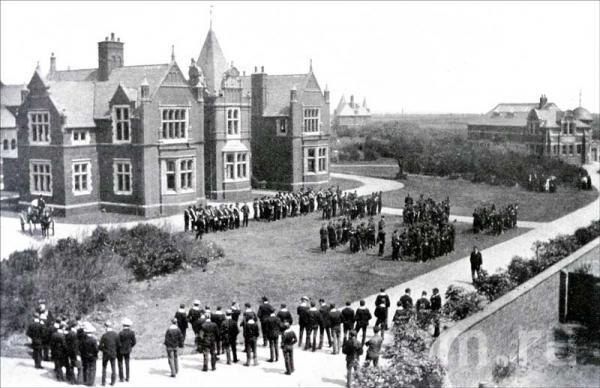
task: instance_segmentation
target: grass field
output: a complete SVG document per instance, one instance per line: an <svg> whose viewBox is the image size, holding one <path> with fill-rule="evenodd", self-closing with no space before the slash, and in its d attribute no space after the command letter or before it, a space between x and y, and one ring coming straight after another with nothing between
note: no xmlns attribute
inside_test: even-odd
<svg viewBox="0 0 600 388"><path fill-rule="evenodd" d="M543 222L551 221L592 202L598 195L597 190L583 191L573 188L559 186L557 192L553 194L532 192L516 187L494 186L486 184L476 184L460 179L453 180L437 177L410 175L408 179L401 181L406 185L403 189L385 193L383 196L384 206L395 207L404 207L404 197L409 193L414 198L423 193L439 201L449 195L451 203L451 212L456 215L471 216L476 205L484 202L491 203L501 206L511 203L519 203L519 220ZM377 166L356 167L340 165L336 165L331 168L332 172L347 173L387 179L393 179L398 171L398 167L375 167ZM386 160L385 165L392 161Z"/></svg>
<svg viewBox="0 0 600 388"><path fill-rule="evenodd" d="M513 230L499 237L471 234L469 225L457 224L456 250L453 254L424 263L400 262L390 262L389 251L384 259L377 257L375 248L367 253L350 254L346 247L324 254L320 253L318 232L321 221L315 214L300 218L288 219L271 223L251 223L249 228L215 234L205 235L206 239L213 240L224 246L226 258L210 263L206 271L188 270L144 282L128 284L114 300L114 304L94 313L91 318L99 323L109 318L118 322L124 317L132 318L138 338L138 344L134 352L134 357L150 358L163 356L163 346L164 332L180 303L185 303L189 309L192 300L198 299L214 308L219 304L225 309L234 299L241 304L249 302L256 306L261 296L267 295L277 308L281 302L286 302L294 312L301 296L306 295L312 298L324 298L328 301L340 304L347 300L356 300L377 292L380 287L390 287L449 263L467 255L474 244L485 248L523 233L524 229ZM2 350L5 355L24 355L26 348L21 345L25 340L21 334L4 343ZM400 226L398 217L387 217L388 235L396 228ZM185 353L193 352L193 340L188 336Z"/></svg>

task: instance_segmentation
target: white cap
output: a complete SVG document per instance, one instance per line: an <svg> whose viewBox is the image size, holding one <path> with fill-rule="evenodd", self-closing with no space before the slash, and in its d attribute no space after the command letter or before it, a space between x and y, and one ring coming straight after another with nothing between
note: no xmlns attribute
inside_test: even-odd
<svg viewBox="0 0 600 388"><path fill-rule="evenodd" d="M125 317L122 321L122 325L125 326L130 326L132 325L132 321L130 319L126 318Z"/></svg>

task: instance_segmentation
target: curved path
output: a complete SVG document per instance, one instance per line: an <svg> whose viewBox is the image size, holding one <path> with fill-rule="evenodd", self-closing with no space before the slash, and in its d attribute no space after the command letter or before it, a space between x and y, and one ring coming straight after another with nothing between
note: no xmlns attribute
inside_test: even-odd
<svg viewBox="0 0 600 388"><path fill-rule="evenodd" d="M132 382L118 385L151 387L168 386L249 386L312 387L345 386L345 361L342 355L332 356L325 350L313 353L295 349L296 372L291 376L285 376L282 358L275 364L264 362L268 357L268 349L259 346L258 352L260 365L256 367L245 368L239 364L228 366L219 361L216 372L201 373L200 354L183 357L180 374L176 379L168 378L168 368L166 359L132 361ZM538 240L546 240L560 234L572 233L576 229L600 218L600 197L592 203L578 210L551 222L542 224L529 232L515 238L482 251L484 263L483 267L489 271L506 266L514 255L529 255L532 244ZM465 257L452 263L387 290L393 302L399 299L405 287L412 288L414 297L422 290L430 290L434 287L444 290L451 284L471 285L469 258ZM54 380L51 363L44 363L44 370L37 370L32 367L32 361L27 359L2 358L1 380L3 386L67 386ZM599 188L598 164L588 167L594 186ZM372 309L376 294L365 298L368 307Z"/></svg>

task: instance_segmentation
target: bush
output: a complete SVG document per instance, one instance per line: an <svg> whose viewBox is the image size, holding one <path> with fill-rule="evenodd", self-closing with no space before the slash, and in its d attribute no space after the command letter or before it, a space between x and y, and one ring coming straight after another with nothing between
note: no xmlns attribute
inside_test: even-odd
<svg viewBox="0 0 600 388"><path fill-rule="evenodd" d="M475 291L468 291L463 287L454 285L450 285L445 292L445 302L442 311L445 316L456 321L461 320L477 312L482 310L487 300Z"/></svg>
<svg viewBox="0 0 600 388"><path fill-rule="evenodd" d="M393 336L393 344L384 345L382 356L389 364L385 367L363 367L359 369L353 382L353 387L375 387L379 388L412 387L418 388L423 387L442 387L445 374L445 369L437 358L430 358L429 351L432 339L428 332L422 329L418 323L415 314L404 324L396 325L389 331Z"/></svg>
<svg viewBox="0 0 600 388"><path fill-rule="evenodd" d="M533 259L526 259L517 256L512 259L507 269L508 275L512 283L517 284L517 285L523 283L539 273L541 269L538 261Z"/></svg>
<svg viewBox="0 0 600 388"><path fill-rule="evenodd" d="M490 276L485 270L481 270L479 279L478 277L474 282L474 286L478 292L487 297L490 302L500 297L508 292L516 286L511 280L507 272L503 271L498 272Z"/></svg>

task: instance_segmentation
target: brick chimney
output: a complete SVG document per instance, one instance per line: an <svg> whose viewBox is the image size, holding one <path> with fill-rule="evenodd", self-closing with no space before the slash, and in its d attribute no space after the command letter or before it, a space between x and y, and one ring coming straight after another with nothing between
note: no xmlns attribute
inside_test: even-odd
<svg viewBox="0 0 600 388"><path fill-rule="evenodd" d="M111 32L110 39L107 36L104 41L98 42L98 81L104 81L108 80L110 74L113 69L124 65L124 44L118 37L115 41L115 34Z"/></svg>

